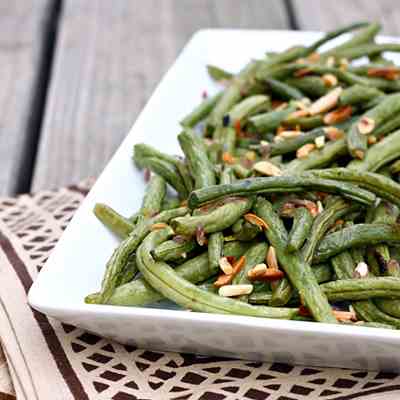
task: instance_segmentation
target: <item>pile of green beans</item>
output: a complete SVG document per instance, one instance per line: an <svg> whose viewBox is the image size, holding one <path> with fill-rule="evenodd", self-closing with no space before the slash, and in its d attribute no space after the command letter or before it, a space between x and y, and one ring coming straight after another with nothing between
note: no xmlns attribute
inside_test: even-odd
<svg viewBox="0 0 400 400"><path fill-rule="evenodd" d="M166 154L148 144L135 144L132 158L137 168L145 170L144 177L149 178L140 208L125 217L105 203L96 204L93 215L121 241L109 258L99 291L84 298L87 303L120 306L162 306L166 300L191 311L243 315L262 318L279 318L379 328L400 329L400 186L400 68L384 57L387 52L400 52L400 45L391 43L374 43L381 26L377 23L359 22L329 32L310 46L295 46L278 53L267 53L263 58L250 61L236 74L213 65L207 65L208 74L221 88L220 92L206 98L190 113L180 119L182 128L177 137L184 157ZM353 33L346 41L323 52L319 48L344 33ZM351 64L366 56L370 62Z"/></svg>

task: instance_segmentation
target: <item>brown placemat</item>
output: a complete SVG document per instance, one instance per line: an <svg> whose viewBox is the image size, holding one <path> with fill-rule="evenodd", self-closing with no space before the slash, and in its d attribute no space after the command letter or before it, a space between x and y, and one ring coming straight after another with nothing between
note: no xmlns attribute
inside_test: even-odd
<svg viewBox="0 0 400 400"><path fill-rule="evenodd" d="M292 400L309 399L341 400L348 399L400 399L400 378L398 374L297 366L224 359L186 354L157 352L122 345L59 322L31 310L26 302L26 293L87 191L87 183L54 191L45 191L32 195L0 199L0 337L7 363L0 351L0 400L17 399L37 400L102 399L128 400L139 399L195 399L199 400L266 399Z"/></svg>

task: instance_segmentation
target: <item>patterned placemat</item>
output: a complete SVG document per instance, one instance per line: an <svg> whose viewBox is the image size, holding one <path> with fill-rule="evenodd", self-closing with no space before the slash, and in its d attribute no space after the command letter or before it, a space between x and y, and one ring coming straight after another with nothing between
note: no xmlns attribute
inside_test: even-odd
<svg viewBox="0 0 400 400"><path fill-rule="evenodd" d="M373 372L285 365L235 360L174 353L165 353L125 346L83 331L75 327L61 323L31 310L26 302L26 293L72 216L84 197L88 187L84 184L54 191L46 191L31 195L0 199L0 336L4 352L0 352L0 399L36 400L103 399L127 400L140 399L210 400L255 399L291 400L310 399L340 400L351 399L400 399L400 376L393 373Z"/></svg>

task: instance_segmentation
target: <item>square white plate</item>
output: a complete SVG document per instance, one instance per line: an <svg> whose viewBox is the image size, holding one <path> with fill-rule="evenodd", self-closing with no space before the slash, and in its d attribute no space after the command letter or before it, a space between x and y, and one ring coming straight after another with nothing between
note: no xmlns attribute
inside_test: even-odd
<svg viewBox="0 0 400 400"><path fill-rule="evenodd" d="M176 136L180 129L178 121L199 102L204 89L213 94L217 89L208 77L205 66L212 63L236 72L251 58L262 57L265 51L279 51L298 43L307 44L319 37L320 33L283 31L203 30L195 34L161 82L126 138L75 215L29 293L29 302L32 307L52 317L124 343L146 348L190 352L260 360L275 361L325 366L338 366L350 368L400 370L400 335L397 331L292 321L271 320L249 317L206 314L152 308L124 307L84 304L84 296L99 289L106 262L119 241L91 214L95 202L105 202L126 216L139 208L144 188L143 174L134 167L131 159L133 144L143 141L171 154L179 152Z"/></svg>

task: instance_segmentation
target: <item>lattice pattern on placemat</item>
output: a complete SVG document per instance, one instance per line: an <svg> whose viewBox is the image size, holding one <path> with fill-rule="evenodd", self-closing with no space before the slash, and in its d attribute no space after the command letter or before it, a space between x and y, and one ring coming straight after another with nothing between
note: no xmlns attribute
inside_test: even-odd
<svg viewBox="0 0 400 400"><path fill-rule="evenodd" d="M321 368L311 368L274 363L250 362L185 354L156 352L122 345L86 332L72 326L52 320L50 322L75 373L78 377L90 399L113 399L118 400L141 399L200 399L204 400L241 399L266 399L297 400L306 398L331 400L335 399L360 398L368 394L395 391L400 389L400 377L395 374ZM22 196L17 199L0 199L0 220L8 229L9 238L33 278L42 267L57 240L83 198L86 188L79 186L52 192L48 191L29 196Z"/></svg>

